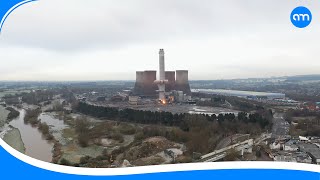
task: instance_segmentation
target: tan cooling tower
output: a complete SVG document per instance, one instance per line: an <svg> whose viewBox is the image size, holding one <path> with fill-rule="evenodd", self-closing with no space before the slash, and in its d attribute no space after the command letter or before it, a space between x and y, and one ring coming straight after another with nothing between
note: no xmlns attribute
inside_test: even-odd
<svg viewBox="0 0 320 180"><path fill-rule="evenodd" d="M144 71L143 76L143 94L146 95L154 95L156 94L156 90L158 89L156 84L154 84L154 82L156 79L156 71L152 71L154 70L150 71Z"/></svg>
<svg viewBox="0 0 320 180"><path fill-rule="evenodd" d="M175 78L175 71L166 71L165 74L165 79L168 80L168 84L166 84L166 92L168 92L174 89L175 81L176 81Z"/></svg>
<svg viewBox="0 0 320 180"><path fill-rule="evenodd" d="M189 94L191 93L190 87L188 79L188 70L177 70L176 73L176 77L175 90L183 91L184 93Z"/></svg>
<svg viewBox="0 0 320 180"><path fill-rule="evenodd" d="M142 71L137 71L136 74L136 83L141 84L143 84L144 76L144 72Z"/></svg>
<svg viewBox="0 0 320 180"><path fill-rule="evenodd" d="M134 89L134 94L143 94L143 88L144 84L143 86L144 78L144 72L142 71L137 71L136 74L136 81Z"/></svg>

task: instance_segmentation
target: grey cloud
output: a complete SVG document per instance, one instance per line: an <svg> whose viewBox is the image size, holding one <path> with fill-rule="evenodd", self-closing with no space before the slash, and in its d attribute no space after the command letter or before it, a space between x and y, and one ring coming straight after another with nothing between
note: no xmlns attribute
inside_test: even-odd
<svg viewBox="0 0 320 180"><path fill-rule="evenodd" d="M190 70L190 79L214 79L243 77L270 76L277 74L316 73L320 67L318 49L320 23L317 17L320 17L319 1L309 1L305 2L295 1L262 0L123 0L40 0L20 7L10 15L5 24L0 39L0 80L25 79L30 80L37 79L57 80L134 79L134 70L157 69L157 48L165 48L167 55L167 67L173 69L185 68ZM312 11L315 18L310 27L301 30L293 27L289 19L289 15L293 8L305 3Z"/></svg>
<svg viewBox="0 0 320 180"><path fill-rule="evenodd" d="M239 34L237 33L254 31L260 28L266 28L268 24L280 22L280 19L276 17L290 8L292 3L284 1L280 2L276 0L269 1L237 0L203 0L199 1L195 0L137 0L133 1L127 0L122 1L104 0L87 1L71 0L41 0L17 10L14 16L9 18L4 31L1 44L8 45L31 46L39 48L45 48L53 50L62 50L67 51L88 48L104 47L109 48L121 47L136 43L161 42L176 39L182 39L187 37L191 37L195 38L209 36L213 33L219 34L232 33Z"/></svg>

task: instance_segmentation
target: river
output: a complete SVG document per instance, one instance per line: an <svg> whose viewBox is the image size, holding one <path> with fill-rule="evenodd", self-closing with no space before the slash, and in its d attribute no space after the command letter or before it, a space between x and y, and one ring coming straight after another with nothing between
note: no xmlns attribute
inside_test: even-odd
<svg viewBox="0 0 320 180"><path fill-rule="evenodd" d="M29 124L25 124L24 122L25 110L21 109L23 110L19 110L20 114L17 118L11 121L10 124L11 125L19 130L21 134L22 140L26 149L26 150L25 154L29 156L43 161L50 162L51 162L52 158L52 155L53 143L49 143L48 141L44 139L40 131L35 127L33 127Z"/></svg>

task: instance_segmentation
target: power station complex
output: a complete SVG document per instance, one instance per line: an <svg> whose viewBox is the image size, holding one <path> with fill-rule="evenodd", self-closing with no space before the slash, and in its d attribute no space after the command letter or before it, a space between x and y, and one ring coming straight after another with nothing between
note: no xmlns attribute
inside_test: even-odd
<svg viewBox="0 0 320 180"><path fill-rule="evenodd" d="M159 55L159 76L157 80L157 70L136 71L136 81L135 86L133 92L135 95L142 96L147 96L151 97L154 96L159 95L159 100L165 102L168 97L173 94L179 94L190 95L191 93L190 87L188 79L188 70L165 71L165 57L164 50L160 48Z"/></svg>

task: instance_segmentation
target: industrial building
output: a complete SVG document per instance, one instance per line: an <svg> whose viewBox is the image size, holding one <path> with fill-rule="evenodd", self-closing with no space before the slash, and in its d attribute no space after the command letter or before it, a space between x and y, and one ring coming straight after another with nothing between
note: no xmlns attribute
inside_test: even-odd
<svg viewBox="0 0 320 180"><path fill-rule="evenodd" d="M139 103L140 97L136 96L129 96L129 104L134 105L138 105Z"/></svg>
<svg viewBox="0 0 320 180"><path fill-rule="evenodd" d="M134 87L133 94L139 96L144 96L155 97L159 93L159 100L163 100L167 98L168 92L174 92L179 91L180 97L182 93L185 97L191 95L191 91L188 78L188 70L165 71L165 57L164 50L160 48L159 55L159 75L157 80L157 70L139 71L136 72L136 82ZM186 99L181 97L178 99Z"/></svg>

